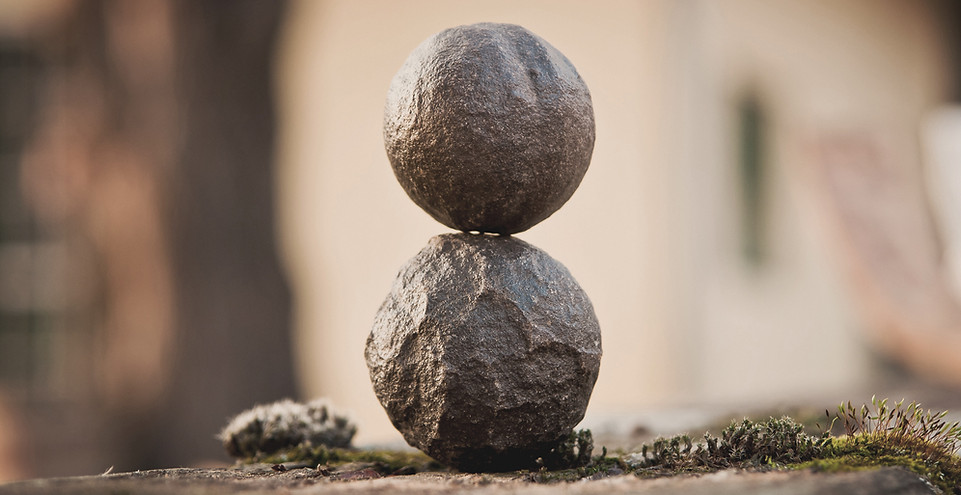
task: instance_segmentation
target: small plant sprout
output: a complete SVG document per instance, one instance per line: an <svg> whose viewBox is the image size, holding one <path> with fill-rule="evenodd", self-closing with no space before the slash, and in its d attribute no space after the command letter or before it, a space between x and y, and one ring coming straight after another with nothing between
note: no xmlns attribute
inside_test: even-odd
<svg viewBox="0 0 961 495"><path fill-rule="evenodd" d="M254 459L286 450L306 447L349 448L357 427L345 416L336 414L325 399L320 399L304 404L285 399L274 403L256 406L239 414L230 420L218 436L230 456L240 459Z"/></svg>
<svg viewBox="0 0 961 495"><path fill-rule="evenodd" d="M883 465L898 465L903 466L926 478L944 493L961 495L961 423L944 421L948 411L938 412L923 409L920 403L913 402L905 406L903 399L889 407L887 399L872 398L872 407L865 405L856 408L851 402L840 404L833 418L826 412L832 424L839 423L843 424L846 435L833 437L827 432L823 434L823 451L822 456L800 466L824 470L844 470Z"/></svg>
<svg viewBox="0 0 961 495"><path fill-rule="evenodd" d="M840 404L833 421L842 421L847 435L854 437L893 449L904 448L914 450L928 459L936 459L946 454L957 454L961 448L961 422L948 423L944 419L948 411L936 413L923 409L920 403L913 402L905 407L903 399L889 408L887 399L879 399L872 397L873 410L866 405L856 408L849 402Z"/></svg>

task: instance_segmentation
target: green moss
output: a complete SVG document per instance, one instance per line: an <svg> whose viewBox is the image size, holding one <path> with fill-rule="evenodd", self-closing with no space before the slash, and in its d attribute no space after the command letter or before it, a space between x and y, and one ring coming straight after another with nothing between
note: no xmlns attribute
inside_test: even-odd
<svg viewBox="0 0 961 495"><path fill-rule="evenodd" d="M316 446L304 442L294 447L288 448L269 454L260 454L244 459L242 463L261 463L272 464L295 463L310 465L325 465L333 468L348 463L360 462L373 464L375 470L382 474L391 474L403 469L407 473L445 470L444 466L420 451L362 450ZM569 434L537 462L542 466L540 470L531 472L531 478L546 482L566 480L570 481L593 475L620 461L609 457L592 457L593 439L590 430L581 430Z"/></svg>
<svg viewBox="0 0 961 495"><path fill-rule="evenodd" d="M798 469L811 468L819 471L832 472L852 471L891 466L900 466L908 469L925 478L946 493L961 494L961 458L954 452L949 452L923 438L905 437L898 431L866 431L833 439L826 444L821 458L791 466Z"/></svg>
<svg viewBox="0 0 961 495"><path fill-rule="evenodd" d="M323 465L334 467L348 463L361 462L374 464L374 469L382 474L391 474L405 467L408 472L434 471L442 470L443 466L422 452L416 451L370 450L361 450L337 448L328 448L324 446L315 447L308 444L302 444L270 455L256 456L245 460L246 463L265 463L269 464L300 463L311 465Z"/></svg>
<svg viewBox="0 0 961 495"><path fill-rule="evenodd" d="M592 431L583 429L576 432L573 431L560 441L555 447L538 459L538 464L549 470L564 470L586 466L592 462L593 442Z"/></svg>
<svg viewBox="0 0 961 495"><path fill-rule="evenodd" d="M961 458L957 453L961 445L961 424L944 422L946 412L936 413L923 410L917 402L904 406L904 400L888 408L887 401L874 398L871 407L866 405L856 408L851 403L841 405L832 419L829 412L827 429L819 438L805 433L802 425L787 417L762 421L745 420L732 423L717 436L705 432L703 441L695 444L687 434L658 439L642 447L640 452L623 456L632 472L644 477L706 472L729 468L754 469L815 469L825 471L846 471L893 466L902 466L926 478L946 493L961 495ZM843 425L844 436L836 436L831 432L836 425Z"/></svg>
<svg viewBox="0 0 961 495"><path fill-rule="evenodd" d="M926 411L914 402L904 407L903 400L888 408L886 400L872 399L872 406L853 407L850 403L841 405L820 436L805 433L803 425L786 416L759 421L746 419L732 422L717 435L708 432L696 443L688 434L659 439L641 447L640 452L608 454L606 447L599 456L592 456L593 440L590 430L573 432L539 460L541 469L533 471L519 471L509 476L525 476L533 482L546 483L567 482L627 473L646 478L710 472L731 468L762 470L779 469L811 469L828 472L850 471L891 466L902 466L924 477L945 493L961 495L961 424L944 422L945 413ZM371 463L379 473L386 475L402 470L407 473L443 470L443 466L421 452L409 452L318 447L303 443L271 455L259 455L245 461L275 464L293 462L333 467L352 462Z"/></svg>
<svg viewBox="0 0 961 495"><path fill-rule="evenodd" d="M880 400L872 397L872 408L866 405L856 408L850 403L840 405L834 421L843 423L847 436L825 438L824 457L825 465L812 467L826 469L860 468L882 466L903 466L926 478L945 493L961 494L961 457L957 454L961 448L961 424L944 422L947 411L936 413L922 408L920 404L913 402L905 407L903 400L889 407L886 399Z"/></svg>
<svg viewBox="0 0 961 495"><path fill-rule="evenodd" d="M658 438L653 443L643 445L640 453L629 455L629 461L636 471L656 475L685 472L697 473L728 468L752 468L771 467L813 459L820 454L822 440L803 433L803 427L788 417L772 418L766 421L758 422L745 419L740 422L733 422L717 436L705 432L702 442L696 443L687 435L679 435L667 438Z"/></svg>
<svg viewBox="0 0 961 495"><path fill-rule="evenodd" d="M324 399L318 399L304 404L285 399L273 403L258 405L233 417L218 435L230 457L241 459L266 453L274 453L303 444L316 445L324 445L331 448L349 448L357 428L347 417L337 414Z"/></svg>
<svg viewBox="0 0 961 495"><path fill-rule="evenodd" d="M621 456L609 456L604 448L601 455L592 457L585 463L576 467L570 467L551 470L546 468L530 473L531 481L542 483L551 483L577 481L582 479L596 477L604 477L628 472L629 468ZM582 435L585 431L590 435L590 430L582 430L577 434Z"/></svg>
<svg viewBox="0 0 961 495"><path fill-rule="evenodd" d="M810 469L821 472L835 473L876 469L881 467L898 466L907 468L925 477L930 477L932 470L925 466L923 461L914 456L908 455L885 455L874 457L853 454L813 460L788 466L792 469Z"/></svg>

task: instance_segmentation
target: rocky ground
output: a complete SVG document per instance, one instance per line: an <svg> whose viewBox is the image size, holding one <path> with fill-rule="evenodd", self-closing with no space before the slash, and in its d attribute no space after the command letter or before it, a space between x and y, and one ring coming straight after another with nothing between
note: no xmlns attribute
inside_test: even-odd
<svg viewBox="0 0 961 495"><path fill-rule="evenodd" d="M438 470L436 463L426 471L408 475L410 469L387 469L367 463L355 462L325 469L292 463L280 465L258 464L232 468L191 468L157 469L124 473L33 480L0 484L0 495L69 494L260 494L417 493L440 494L457 493L486 494L513 493L526 494L555 493L588 494L599 493L676 494L789 495L812 494L933 494L939 492L917 475L903 468L892 467L844 473L830 473L809 471L754 471L730 470L696 476L688 475L647 479L613 469L582 480L570 482L550 482L550 473L520 472L493 474L468 474ZM676 421L671 424L659 415L628 421L621 417L620 427L605 431L595 428L595 444L630 452L656 435L686 430L695 433L724 426L724 421L712 420L709 414L686 414L693 419L691 425L676 425L677 418L686 415L675 412L668 415ZM916 399L938 410L951 410L951 421L961 420L961 396L954 391L911 385L904 387L889 387L886 396ZM804 416L801 410L777 411L797 417ZM410 451L397 451L398 456L409 455ZM760 411L753 416L763 417L768 412ZM724 414L723 419L741 416ZM664 431L657 426L668 425ZM855 401L869 398L854 397Z"/></svg>
<svg viewBox="0 0 961 495"><path fill-rule="evenodd" d="M725 471L699 476L683 476L654 479L641 479L633 475L612 475L572 482L542 483L529 474L470 474L433 472L382 477L364 465L345 466L332 472L306 467L293 467L284 471L262 464L235 469L164 469L92 476L36 480L0 485L0 494L74 494L78 495L109 494L271 494L284 493L305 495L352 493L356 494L397 493L451 494L455 493L492 494L510 493L529 494L568 493L572 494L633 493L649 495L672 494L790 495L933 494L937 492L921 478L900 467L834 474L805 471L753 472Z"/></svg>

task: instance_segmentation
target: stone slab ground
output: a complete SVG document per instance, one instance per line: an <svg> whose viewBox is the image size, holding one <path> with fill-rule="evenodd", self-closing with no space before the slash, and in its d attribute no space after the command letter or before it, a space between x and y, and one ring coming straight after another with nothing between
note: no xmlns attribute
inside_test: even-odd
<svg viewBox="0 0 961 495"><path fill-rule="evenodd" d="M633 475L608 475L600 479L545 484L536 482L537 474L471 474L432 472L382 477L368 465L343 465L326 473L309 466L286 464L283 472L264 464L256 464L237 468L193 468L159 469L102 475L42 479L0 484L0 495L20 495L59 494L72 495L131 494L237 495L271 494L313 495L318 494L366 494L415 493L438 494L578 494L631 493L645 495L687 494L696 495L783 495L936 494L936 490L912 472L896 467L845 473L821 473L808 471L752 472L730 470L698 476L683 476L654 479L641 479ZM598 428L594 444L629 451L657 435L668 435L681 431L702 432L709 428L703 424L724 425L731 417L764 417L768 414L733 414L692 410L617 420L618 427L605 432ZM956 389L943 389L913 382L889 385L880 396L909 397L937 410L951 410L950 421L961 421L961 396ZM689 424L679 425L666 420L680 416L693 418ZM865 397L854 396L855 403L866 401ZM792 413L802 408L781 408ZM668 425L662 432L658 425Z"/></svg>
<svg viewBox="0 0 961 495"><path fill-rule="evenodd" d="M633 475L615 475L600 479L545 484L533 481L530 474L467 474L430 472L404 476L379 477L374 471L360 466L328 473L308 467L278 471L267 465L256 465L237 469L204 469L178 468L89 476L33 480L0 485L0 495L22 495L56 494L75 495L128 494L173 494L196 495L243 494L294 494L298 495L337 494L421 493L432 494L549 494L556 493L579 494L624 493L651 495L681 494L703 495L911 495L938 493L921 478L902 467L843 473L818 473L810 471L755 472L725 471L705 475L650 479L641 479Z"/></svg>

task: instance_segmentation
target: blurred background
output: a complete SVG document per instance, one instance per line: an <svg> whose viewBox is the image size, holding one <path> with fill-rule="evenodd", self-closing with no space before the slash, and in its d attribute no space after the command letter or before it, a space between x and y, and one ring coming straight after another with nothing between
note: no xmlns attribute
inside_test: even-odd
<svg viewBox="0 0 961 495"><path fill-rule="evenodd" d="M584 426L615 432L645 418L669 429L670 420L702 413L804 404L824 406L886 392L935 397L943 404L961 407L961 114L961 7L953 1L800 0L492 1L291 0L286 2L163 0L0 0L0 480L229 462L214 436L228 417L261 401L325 396L358 419L360 446L400 442L372 392L362 352L370 325L400 266L444 228L418 209L397 185L382 147L382 115L387 86L409 52L426 37L447 27L483 21L519 23L552 43L572 61L592 91L598 131L592 165L575 196L552 217L519 236L565 263L590 296L602 326L605 355Z"/></svg>

